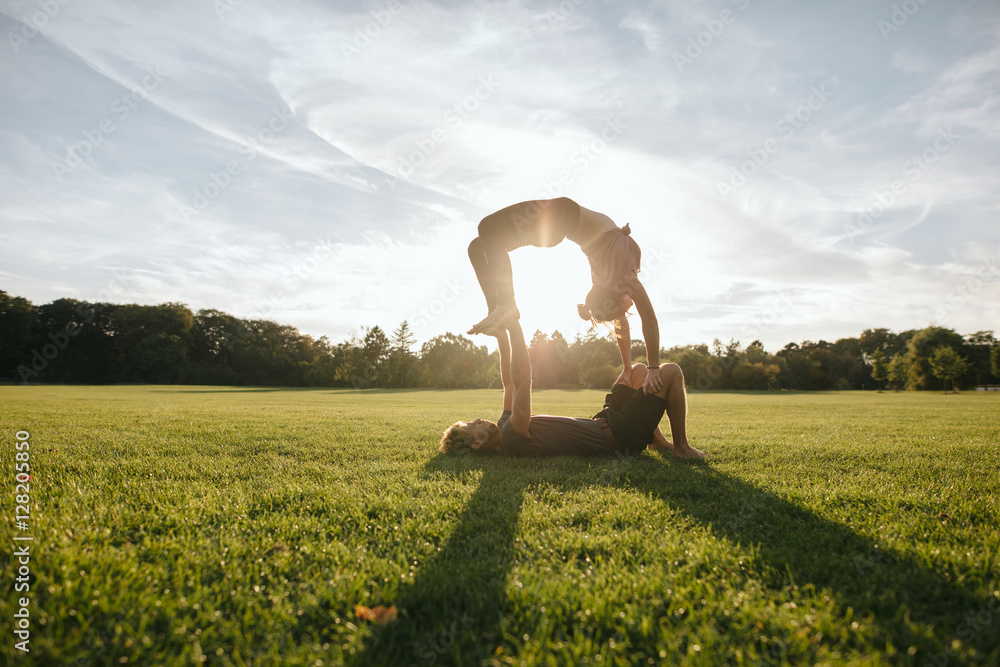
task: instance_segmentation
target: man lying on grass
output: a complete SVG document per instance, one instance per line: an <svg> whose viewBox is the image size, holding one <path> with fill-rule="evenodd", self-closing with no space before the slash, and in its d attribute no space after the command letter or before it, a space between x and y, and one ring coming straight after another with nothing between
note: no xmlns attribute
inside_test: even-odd
<svg viewBox="0 0 1000 667"><path fill-rule="evenodd" d="M504 329L482 331L498 339L502 380L504 388L504 411L498 423L480 419L455 423L446 430L441 440L440 451L490 453L527 457L562 455L597 456L638 454L648 446L652 449L669 448L676 457L699 459L706 455L688 444L686 434L686 396L682 371L676 364L666 363L659 366L662 385L658 391L647 394L642 388L648 371L644 364L634 364L630 377L620 376L606 397L604 409L591 419L531 414L531 374L529 356L520 325L516 320ZM668 442L657 427L665 411L669 419L673 442Z"/></svg>

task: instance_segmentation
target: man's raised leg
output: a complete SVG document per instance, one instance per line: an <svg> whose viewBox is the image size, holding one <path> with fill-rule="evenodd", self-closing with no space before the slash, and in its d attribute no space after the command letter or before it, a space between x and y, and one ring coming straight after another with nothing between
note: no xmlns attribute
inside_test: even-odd
<svg viewBox="0 0 1000 667"><path fill-rule="evenodd" d="M669 363L660 364L660 376L664 386L654 394L666 400L666 414L670 424L673 444L672 451L674 455L680 458L702 459L706 454L688 445L686 431L687 401L683 372L677 364Z"/></svg>
<svg viewBox="0 0 1000 667"><path fill-rule="evenodd" d="M647 365L640 363L636 363L631 366L629 380L623 381L621 374L614 384L626 384L633 389L639 390L643 385L648 372ZM653 434L653 441L647 446L651 450L668 449L673 450L673 444L664 437L658 425Z"/></svg>

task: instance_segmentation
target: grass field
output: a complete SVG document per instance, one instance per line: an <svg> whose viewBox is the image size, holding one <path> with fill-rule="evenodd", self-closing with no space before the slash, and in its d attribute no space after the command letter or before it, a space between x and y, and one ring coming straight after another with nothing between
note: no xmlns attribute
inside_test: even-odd
<svg viewBox="0 0 1000 667"><path fill-rule="evenodd" d="M691 394L689 428L692 444L712 454L708 464L678 462L649 451L634 460L587 459L509 460L438 455L439 432L456 419L498 415L498 390L368 392L187 387L0 387L4 510L9 518L0 524L4 625L16 612L14 536L30 536L30 655L21 655L7 631L0 652L3 664L278 665L401 665L880 664L959 665L1000 663L1000 393ZM600 407L603 391L541 391L535 395L534 411L587 417ZM30 518L27 532L15 527L15 434L30 432ZM383 625L355 618L354 605L397 607L399 617Z"/></svg>

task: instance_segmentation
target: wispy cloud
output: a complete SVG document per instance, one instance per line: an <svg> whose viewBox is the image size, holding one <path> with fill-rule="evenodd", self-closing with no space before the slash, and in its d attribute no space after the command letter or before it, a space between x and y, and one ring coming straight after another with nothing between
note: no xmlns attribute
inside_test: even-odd
<svg viewBox="0 0 1000 667"><path fill-rule="evenodd" d="M5 289L41 302L64 295L95 300L116 270L133 276L119 300L152 303L170 300L271 318L336 338L366 323L391 328L404 318L421 319L421 339L449 330L465 331L484 307L464 251L479 219L496 208L524 199L566 195L631 225L650 262L642 275L662 317L663 345L754 336L773 348L790 341L856 335L865 327L916 328L941 319L963 332L989 328L997 319L998 278L982 268L1000 253L996 185L1000 160L1000 9L989 3L927 4L888 33L879 21L892 21L892 3L778 4L740 0L598 3L591 0L448 3L426 0L336 3L174 3L152 7L109 0L67 4L35 30L36 2L11 0L0 15L6 50L0 66L0 245ZM561 249L515 257L527 328L580 330L571 302L587 291L587 275L577 253Z"/></svg>

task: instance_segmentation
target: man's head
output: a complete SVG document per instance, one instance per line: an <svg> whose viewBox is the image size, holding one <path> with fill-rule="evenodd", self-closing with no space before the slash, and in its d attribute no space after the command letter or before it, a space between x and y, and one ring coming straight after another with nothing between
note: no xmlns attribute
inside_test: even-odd
<svg viewBox="0 0 1000 667"><path fill-rule="evenodd" d="M492 452L500 450L501 437L500 430L496 424L487 420L477 419L467 422L459 421L450 426L444 433L440 443L439 451L446 453L467 453L472 452L479 453Z"/></svg>
<svg viewBox="0 0 1000 667"><path fill-rule="evenodd" d="M608 322L617 320L623 317L626 311L631 307L633 302L629 296L606 287L594 286L588 294L584 304L578 304L578 312L582 319L600 322Z"/></svg>

